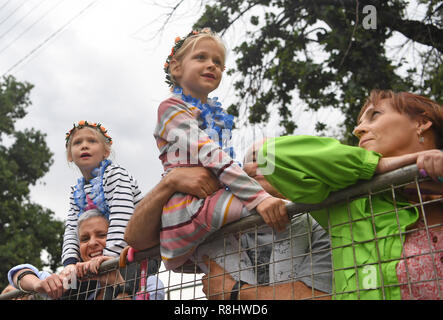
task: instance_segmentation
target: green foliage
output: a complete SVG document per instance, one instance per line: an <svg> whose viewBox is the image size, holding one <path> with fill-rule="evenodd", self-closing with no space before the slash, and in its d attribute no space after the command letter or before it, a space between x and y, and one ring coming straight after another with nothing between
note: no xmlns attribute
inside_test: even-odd
<svg viewBox="0 0 443 320"><path fill-rule="evenodd" d="M17 119L23 118L26 115L25 108L31 104L28 95L33 86L30 84L17 82L11 77L4 78L4 82L0 82L0 107L1 105L0 114L0 142L2 133L9 135L13 133L14 129L14 124Z"/></svg>
<svg viewBox="0 0 443 320"><path fill-rule="evenodd" d="M38 268L48 265L54 272L60 263L62 238L64 229L62 222L55 219L53 212L30 201L29 191L29 185L35 185L39 178L43 177L53 162L52 158L53 154L48 148L45 141L45 135L36 129L26 129L22 131L15 130L15 122L26 116L26 109L30 104L29 95L33 86L28 83L20 83L11 76L7 76L0 83L0 274L4 275L0 279L0 285L3 289L7 284L6 274L9 269L17 264L26 263L32 264ZM41 259L42 249L49 254L49 261L45 264ZM6 136L13 142L7 147L1 143Z"/></svg>
<svg viewBox="0 0 443 320"><path fill-rule="evenodd" d="M266 122L272 109L278 109L282 126L285 130L284 134L291 134L297 127L292 118L292 111L299 107L294 101L294 97L300 98L309 108L321 112L322 107L335 107L345 115L342 138L349 143L356 143L351 133L356 124L356 117L371 89L391 89L397 91L411 91L429 96L439 102L443 101L443 72L441 66L443 47L442 41L443 33L441 26L443 19L441 1L421 1L428 6L427 16L421 21L408 20L404 12L409 2L402 0L361 0L357 2L353 0L267 0L226 0L214 2L206 7L206 11L193 27L198 28L206 26L222 34L241 20L250 22L243 28L246 40L233 49L237 55L235 71L240 79L234 84L238 99L237 105L244 106L249 112L248 119L250 123ZM395 32L400 33L413 43L423 44L427 46L422 55L421 74L414 68L401 75L399 71L405 61L392 61L387 57L386 44ZM365 5L375 5L377 23L375 29L365 28L362 23L365 16L362 11ZM327 128L327 124L317 122L316 129L321 132ZM231 108L234 113L245 114L237 109ZM233 74L234 70L229 70L228 74Z"/></svg>

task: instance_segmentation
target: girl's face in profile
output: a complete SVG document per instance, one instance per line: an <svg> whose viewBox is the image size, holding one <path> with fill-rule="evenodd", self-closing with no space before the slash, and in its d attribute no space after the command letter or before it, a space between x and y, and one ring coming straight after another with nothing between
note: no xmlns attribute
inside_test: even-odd
<svg viewBox="0 0 443 320"><path fill-rule="evenodd" d="M82 173L86 180L90 180L92 178L91 171L95 168L99 166L100 162L107 158L109 155L109 151L105 147L104 143L101 138L100 140L99 133L94 129L86 127L76 130L71 139L70 144L70 148L68 156L68 160L75 163Z"/></svg>
<svg viewBox="0 0 443 320"><path fill-rule="evenodd" d="M220 44L214 40L209 38L205 38L198 41L193 50L189 50L185 55L182 61L180 62L175 61L171 69L171 72L183 90L184 94L200 99L204 104L207 100L207 95L219 86L221 80L224 67L224 51Z"/></svg>

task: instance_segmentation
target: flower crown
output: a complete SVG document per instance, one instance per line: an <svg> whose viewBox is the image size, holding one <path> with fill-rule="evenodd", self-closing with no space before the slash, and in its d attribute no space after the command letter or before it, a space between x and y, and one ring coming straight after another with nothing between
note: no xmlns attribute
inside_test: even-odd
<svg viewBox="0 0 443 320"><path fill-rule="evenodd" d="M112 138L107 134L107 130L99 123L89 123L88 121L80 120L77 125L74 123L73 127L70 131L66 133L66 148L68 145L68 143L71 136L75 129L80 129L85 127L89 127L97 130L105 137L107 142L112 145Z"/></svg>
<svg viewBox="0 0 443 320"><path fill-rule="evenodd" d="M175 86L174 85L170 75L169 70L170 63L172 59L178 51L183 45L186 40L191 37L202 33L211 34L212 32L210 28L204 28L200 30L194 30L189 33L189 34L182 38L178 37L175 38L175 44L172 48L171 52L167 58L165 63L164 66L164 70L166 74L166 80L165 82L171 87Z"/></svg>

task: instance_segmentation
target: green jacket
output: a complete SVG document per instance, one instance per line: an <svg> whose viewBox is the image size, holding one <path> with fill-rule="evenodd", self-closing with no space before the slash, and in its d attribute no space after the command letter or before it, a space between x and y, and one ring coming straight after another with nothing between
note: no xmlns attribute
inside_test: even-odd
<svg viewBox="0 0 443 320"><path fill-rule="evenodd" d="M409 203L396 199L397 211L394 206L391 191L355 200L347 204L340 204L310 213L330 234L334 272L334 299L401 299L396 272L396 266L401 256L404 238L403 231L418 220L418 211L414 208L402 209ZM335 139L309 136L286 136L268 140L261 149L258 156L259 167L263 170L266 178L277 190L293 202L304 203L319 203L328 197L330 193L354 184L361 179L367 180L372 178L381 155L361 148L344 145Z"/></svg>

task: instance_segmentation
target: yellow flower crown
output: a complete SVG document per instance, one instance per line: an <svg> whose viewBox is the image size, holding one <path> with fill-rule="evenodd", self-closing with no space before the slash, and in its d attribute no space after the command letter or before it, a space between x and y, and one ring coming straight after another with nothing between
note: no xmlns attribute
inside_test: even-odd
<svg viewBox="0 0 443 320"><path fill-rule="evenodd" d="M68 143L71 136L75 129L80 129L85 127L89 127L98 130L105 137L107 142L111 145L112 143L112 138L107 134L107 130L99 123L90 123L87 121L81 120L76 124L74 123L73 127L70 131L66 133L66 138L65 136L66 142L66 148L68 145Z"/></svg>

